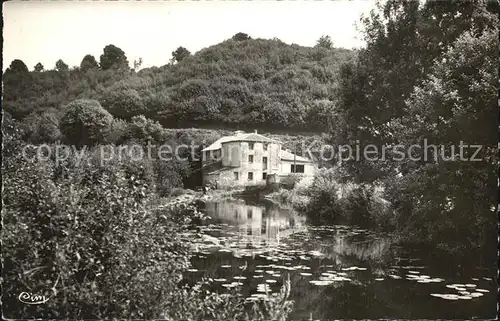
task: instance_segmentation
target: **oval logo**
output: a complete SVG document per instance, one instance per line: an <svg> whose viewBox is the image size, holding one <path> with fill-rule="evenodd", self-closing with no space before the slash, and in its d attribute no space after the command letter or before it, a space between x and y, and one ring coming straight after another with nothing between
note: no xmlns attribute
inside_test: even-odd
<svg viewBox="0 0 500 321"><path fill-rule="evenodd" d="M49 299L42 295L34 294L26 292L23 292L19 295L18 300L26 304L42 304L48 301L48 300Z"/></svg>

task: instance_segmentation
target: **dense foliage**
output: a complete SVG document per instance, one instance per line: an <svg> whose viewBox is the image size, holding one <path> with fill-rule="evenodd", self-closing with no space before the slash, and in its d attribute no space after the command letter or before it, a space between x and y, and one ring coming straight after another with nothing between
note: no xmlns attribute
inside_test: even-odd
<svg viewBox="0 0 500 321"><path fill-rule="evenodd" d="M392 147L401 145L405 153L412 144L419 144L423 148L414 150L413 157L422 159L415 161L408 158L398 161L390 151L385 160L343 162L353 181L368 183L379 181L387 187L386 196L393 204L398 215L398 226L401 234L414 241L439 242L443 247L462 248L494 242L496 194L495 153L498 134L497 92L498 78L498 20L499 6L497 1L427 1L423 3L416 1L387 1L363 21L367 47L359 52L356 60L342 66L338 125L332 132L332 139L343 144L359 142L361 148L369 144ZM471 161L475 148L464 149L463 160L459 160L461 141L466 145L482 145L482 150L475 156L482 161ZM424 140L439 147L426 149Z"/></svg>
<svg viewBox="0 0 500 321"><path fill-rule="evenodd" d="M144 115L160 122L168 127L176 127L197 124L235 126L246 126L253 128L313 129L317 131L328 129L328 123L337 103L338 71L342 63L351 59L354 55L350 50L334 48L329 37L321 37L318 46L312 48L286 44L278 40L253 39L244 33L238 33L234 37L219 44L201 50L193 55L183 46L172 53L175 63L169 63L164 66L143 69L138 72L130 70L125 52L112 44L104 48L99 65L93 56L85 55L79 67L69 68L61 59L54 70L42 70L38 67L36 72L29 72L21 60L15 60L5 74L5 94L4 107L16 120L23 121L31 114L35 115L53 109L50 113L63 114L67 104L78 99L95 99L115 117L128 120L135 116Z"/></svg>
<svg viewBox="0 0 500 321"><path fill-rule="evenodd" d="M69 150L63 160L60 145L48 145L37 157L37 146L28 145L21 140L21 131L6 123L4 127L4 154L2 170L4 183L3 198L3 306L4 316L9 318L142 319L166 318L175 320L184 319L247 319L264 320L270 317L283 321L290 310L289 291L271 299L269 303L247 304L241 294L225 296L207 292L202 283L192 287L179 287L182 271L189 267L190 251L190 240L184 236L191 221L202 217L193 204L171 203L160 209L150 208L154 187L153 174L145 161L133 161L131 157L104 161L98 149ZM17 299L23 291L45 296L47 301L40 305L27 305Z"/></svg>

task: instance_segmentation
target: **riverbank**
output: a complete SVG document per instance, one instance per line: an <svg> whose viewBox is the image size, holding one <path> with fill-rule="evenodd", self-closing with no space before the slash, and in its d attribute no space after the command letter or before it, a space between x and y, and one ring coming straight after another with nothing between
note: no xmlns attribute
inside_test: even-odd
<svg viewBox="0 0 500 321"><path fill-rule="evenodd" d="M187 189L183 190L179 189L178 195L173 195L166 197L156 197L152 198L150 203L150 207L154 209L159 209L167 207L171 205L180 203L187 204L199 201L207 202L208 201L217 201L228 198L234 198L240 196L244 191L244 189L222 190L210 190L205 193L191 190Z"/></svg>
<svg viewBox="0 0 500 321"><path fill-rule="evenodd" d="M310 197L304 193L295 189L290 190L284 189L280 189L279 191L273 192L268 194L264 196L264 199L268 200L281 207L284 208L296 210L303 213L306 209L310 201Z"/></svg>

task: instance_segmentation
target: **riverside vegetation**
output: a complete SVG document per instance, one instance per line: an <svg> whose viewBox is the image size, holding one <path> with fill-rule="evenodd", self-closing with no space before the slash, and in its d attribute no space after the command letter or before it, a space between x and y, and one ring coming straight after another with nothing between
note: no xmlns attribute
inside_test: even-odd
<svg viewBox="0 0 500 321"><path fill-rule="evenodd" d="M186 161L130 160L100 162L98 147L156 144L188 145L193 141L210 143L237 127L260 129L285 142L285 147L293 148L304 140L335 144L411 145L427 138L434 144L459 145L460 141L483 146L478 156L481 162L439 161L353 161L325 163L310 188L294 188L275 195L304 212L312 223L322 224L367 222L373 227L399 234L405 241L433 245L452 252L488 251L495 256L496 232L496 170L498 55L498 1L452 1L401 2L390 0L362 20L367 46L359 50L336 49L326 36L313 48L285 44L279 40L252 39L241 33L224 42L191 55L186 49L174 52L174 60L164 66L141 69L139 60L131 70L125 52L113 45L105 47L99 62L90 54L84 57L80 66L71 68L60 59L51 71L38 64L31 72L21 60L14 60L4 74L3 123L4 142L2 168L4 184L3 203L4 309L6 317L137 318L285 318L291 306L285 295L266 305L257 302L254 310L238 295L227 296L204 292L203 284L184 289L178 287L179 274L188 267L190 252L180 234L199 214L194 205L171 204L158 213L149 206L155 197L168 197L175 188L194 187L200 180L200 164L187 157ZM29 161L20 156L24 145L45 143L54 148L57 143L71 144L83 152L85 162L78 162L74 151L66 161ZM51 298L45 305L24 306L16 299L19 292L28 290ZM181 129L192 125L207 129ZM302 131L303 136L289 134Z"/></svg>

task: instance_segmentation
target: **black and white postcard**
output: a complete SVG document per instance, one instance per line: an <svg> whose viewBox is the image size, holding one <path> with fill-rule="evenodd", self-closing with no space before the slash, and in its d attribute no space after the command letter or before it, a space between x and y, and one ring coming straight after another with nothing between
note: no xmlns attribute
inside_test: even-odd
<svg viewBox="0 0 500 321"><path fill-rule="evenodd" d="M261 321L350 320L484 320L497 318L498 240L499 38L499 0L207 1L32 1L3 2L2 138L2 320L256 320Z"/></svg>

